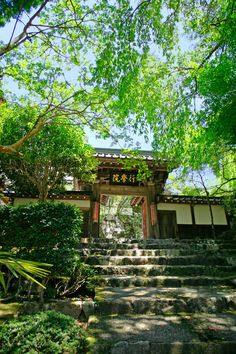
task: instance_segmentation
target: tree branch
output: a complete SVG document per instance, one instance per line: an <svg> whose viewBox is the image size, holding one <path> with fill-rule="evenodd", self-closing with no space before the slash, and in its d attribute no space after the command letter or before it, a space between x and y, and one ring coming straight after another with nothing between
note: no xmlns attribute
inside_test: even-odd
<svg viewBox="0 0 236 354"><path fill-rule="evenodd" d="M138 4L138 5L133 11L131 15L131 17L133 17L135 13L136 12L137 12L145 3L147 7L151 2L151 0L145 0L141 2Z"/></svg>
<svg viewBox="0 0 236 354"><path fill-rule="evenodd" d="M13 49L17 47L26 40L28 39L28 35L27 31L30 26L32 26L32 21L37 17L38 17L41 12L45 7L50 0L45 0L39 8L35 13L29 20L26 25L25 25L23 30L18 36L13 39L13 41L10 40L10 41L7 45L0 48L0 57L9 52Z"/></svg>
<svg viewBox="0 0 236 354"><path fill-rule="evenodd" d="M227 181L222 182L220 186L218 186L218 187L214 192L212 195L214 195L218 193L218 191L222 190L222 187L228 183L232 181L235 181L236 179L236 177L232 177L232 178L225 180Z"/></svg>
<svg viewBox="0 0 236 354"><path fill-rule="evenodd" d="M6 153L10 154L17 153L18 151L25 141L29 140L29 139L37 134L46 122L44 121L40 121L40 119L33 129L26 133L24 136L14 143L10 145L6 146L0 145L0 153Z"/></svg>
<svg viewBox="0 0 236 354"><path fill-rule="evenodd" d="M217 43L217 44L210 52L203 60L199 66L198 66L197 70L199 70L211 57L217 50L221 47L222 43Z"/></svg>

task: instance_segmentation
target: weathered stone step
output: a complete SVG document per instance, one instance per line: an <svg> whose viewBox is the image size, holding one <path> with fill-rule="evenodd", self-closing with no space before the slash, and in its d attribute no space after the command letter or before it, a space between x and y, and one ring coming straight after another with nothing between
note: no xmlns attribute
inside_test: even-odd
<svg viewBox="0 0 236 354"><path fill-rule="evenodd" d="M142 286L149 287L172 287L195 286L202 286L225 285L231 285L233 280L234 280L235 276L220 277L198 276L191 277L185 276L187 277L173 276L136 276L119 276L103 275L98 281L99 286L124 287L134 286L137 287L144 287Z"/></svg>
<svg viewBox="0 0 236 354"><path fill-rule="evenodd" d="M91 248L99 250L102 249L154 249L179 249L177 248L184 249L189 249L190 245L189 243L183 242L176 242L172 241L168 243L166 242L159 242L145 243L141 242L135 243L116 243L92 242L88 244L84 244L82 243L81 242L80 247L85 248Z"/></svg>
<svg viewBox="0 0 236 354"><path fill-rule="evenodd" d="M189 288L160 288L162 289L143 287L131 287L127 288L103 288L97 289L95 300L96 304L95 313L106 315L115 314L143 314L150 313L154 314L181 313L198 313L202 312L207 313L212 313L226 311L232 311L236 310L236 291L231 288L219 287L209 288L205 287Z"/></svg>
<svg viewBox="0 0 236 354"><path fill-rule="evenodd" d="M112 244L117 243L115 244L126 243L141 243L146 242L146 241L142 239L132 238L122 238L116 239L112 238L96 237L90 237L86 238L82 237L81 239L81 243L84 244L91 244L95 243L106 244Z"/></svg>
<svg viewBox="0 0 236 354"><path fill-rule="evenodd" d="M115 241L112 239L89 239L85 242L80 244L80 247L85 248L89 248L97 250L103 250L107 249L110 250L121 249L125 250L140 249L152 250L156 249L167 249L171 250L176 249L199 252L206 250L215 252L218 250L222 250L236 251L236 240L229 241L206 239L199 240L197 239L183 239L179 240L175 239L161 239L139 240L125 240Z"/></svg>
<svg viewBox="0 0 236 354"><path fill-rule="evenodd" d="M235 316L223 314L192 314L194 315L170 316L142 315L113 317L115 316L94 317L90 319L89 332L95 344L91 348L90 354L181 354L234 354L236 343L236 321Z"/></svg>
<svg viewBox="0 0 236 354"><path fill-rule="evenodd" d="M79 249L78 251L81 256L87 256L91 255L93 256L97 255L110 256L124 256L128 257L137 256L152 256L150 257L159 256L168 256L172 257L177 256L182 256L193 255L193 250L189 249L155 249L141 249L137 248L131 249L122 249L118 248L110 249L98 249L93 247L87 248L89 247L84 247L83 249Z"/></svg>
<svg viewBox="0 0 236 354"><path fill-rule="evenodd" d="M79 246L79 247L86 248L96 249L98 252L98 250L111 249L128 249L139 248L143 248L143 246L142 245L138 243L134 244L130 243L109 243L95 242L91 242L93 243L85 244L81 243Z"/></svg>
<svg viewBox="0 0 236 354"><path fill-rule="evenodd" d="M154 239L146 239L124 238L117 239L109 238L88 238L86 239L82 238L81 241L82 244L108 244L112 245L117 244L138 244L142 245L151 244L163 244L184 243L189 243L194 241L191 239L184 239L166 238L160 239L162 238Z"/></svg>
<svg viewBox="0 0 236 354"><path fill-rule="evenodd" d="M96 244L99 245L105 245L103 244L112 245L116 244L118 245L125 244L136 245L138 244L142 246L154 244L157 245L180 245L187 244L185 245L206 244L212 244L214 243L220 246L232 246L236 249L236 238L231 240L227 239L218 238L214 239L210 238L195 238L191 237L191 238L180 239L174 238L170 238L148 239L145 240L141 239L135 239L123 238L114 240L113 238L93 238L81 239L81 244L86 245Z"/></svg>
<svg viewBox="0 0 236 354"><path fill-rule="evenodd" d="M95 253L110 254L117 254L118 251L120 255L124 254L129 255L135 255L144 254L149 251L155 251L157 255L174 254L172 255L197 254L201 253L214 254L228 253L236 254L236 249L232 247L226 248L221 247L221 248L212 249L203 247L185 244L162 245L160 244L149 244L145 245L137 244L93 244L89 245L80 246L78 250L79 252L83 252L83 250L87 250L87 252L92 253L97 252Z"/></svg>
<svg viewBox="0 0 236 354"><path fill-rule="evenodd" d="M87 264L94 265L146 265L150 264L163 265L189 265L193 264L198 265L225 265L225 266L229 264L227 258L218 256L219 257L213 256L209 257L197 255L179 256L142 256L144 255L126 256L91 255L85 258Z"/></svg>
<svg viewBox="0 0 236 354"><path fill-rule="evenodd" d="M125 275L148 276L168 275L173 276L200 276L204 275L209 276L214 276L218 277L230 275L235 276L236 272L236 266L233 267L229 266L215 266L193 265L155 265L148 264L144 265L98 265L94 267L100 275Z"/></svg>

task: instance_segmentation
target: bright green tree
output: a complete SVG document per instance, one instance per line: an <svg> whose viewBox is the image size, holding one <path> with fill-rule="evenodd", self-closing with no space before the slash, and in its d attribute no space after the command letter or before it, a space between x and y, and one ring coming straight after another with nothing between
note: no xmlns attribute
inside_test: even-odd
<svg viewBox="0 0 236 354"><path fill-rule="evenodd" d="M143 19L143 25L155 26L157 33L152 32L152 54L142 58L142 62L134 77L133 72L124 77L120 82L119 100L115 102L117 112L124 121L126 116L130 115L129 123L135 132L143 133L148 140L150 129L154 136L153 147L158 157L168 159L170 169L181 165L196 170L208 164L221 179L221 184L235 184L235 161L236 125L235 115L236 99L235 91L236 83L236 62L235 58L236 40L235 2L230 0L225 1L217 0L209 2L190 1L157 2L151 1L141 3L135 14L139 20ZM161 23L164 29L169 24L169 29L176 41L174 47L172 41L165 43L165 36L162 32ZM182 42L190 40L188 49ZM158 19L154 16L159 13Z"/></svg>
<svg viewBox="0 0 236 354"><path fill-rule="evenodd" d="M93 154L93 149L86 143L86 139L84 133L79 127L71 125L69 118L59 118L56 123L45 125L37 135L33 137L24 144L20 154L7 154L3 156L0 162L1 171L14 183L15 187L18 191L29 191L36 190L39 195L39 199L42 201L46 200L49 191L63 184L66 176L71 176L76 177L83 181L89 182L93 180L93 174L96 164ZM20 110L17 116L10 116L5 121L3 128L4 141L7 146L8 141L17 140L21 134L24 135L28 127L34 120L34 113L37 114L37 107L34 111L28 112L28 116L24 110L22 115Z"/></svg>
<svg viewBox="0 0 236 354"><path fill-rule="evenodd" d="M183 165L197 169L204 164L210 164L218 174L222 176L222 169L235 159L235 42L235 2L231 0L195 1L166 0L156 1L152 0L135 2L126 0L114 1L101 0L94 2L74 0L59 0L54 2L46 1L25 19L21 18L24 24L16 35L16 30L12 31L9 42L2 44L0 50L4 97L11 104L13 100L24 105L32 105L37 103L41 110L39 115L35 118L34 133L31 126L26 133L26 141L44 125L57 118L54 113L55 107L65 114L69 114L79 124L89 126L104 137L111 135L114 127L124 128L122 136L130 136L133 131L143 134L148 140L150 129L154 136L153 147L159 157L168 159L171 166ZM4 89L9 78L19 85L21 91L16 98ZM0 146L0 152L18 151L24 141L21 140L18 145ZM188 40L190 44L188 48L182 45ZM236 177L229 175L230 180Z"/></svg>
<svg viewBox="0 0 236 354"><path fill-rule="evenodd" d="M137 79L144 60L147 56L151 38L164 54L169 56L176 40L175 29L177 25L178 16L171 16L167 18L162 14L164 7L167 11L172 11L176 4L169 1L157 3L153 1L144 1L137 4L126 0L112 2L101 0L94 2L75 0L58 0L53 2L45 0L36 10L23 16L19 22L18 18L9 33L9 39L1 43L0 50L1 65L0 74L3 78L3 95L10 104L16 100L21 103L38 103L47 112L47 116L40 114L35 121L34 130L30 129L20 141L14 142L9 146L0 145L0 152L11 153L19 150L22 144L39 130L50 119L54 119L53 110L57 107L71 115L82 124L86 124L104 137L111 135L113 126L122 127L131 109L126 102L123 106L122 95L131 81L134 85ZM22 89L20 98L11 96L5 88L9 78ZM116 108L121 106L124 108L118 114Z"/></svg>

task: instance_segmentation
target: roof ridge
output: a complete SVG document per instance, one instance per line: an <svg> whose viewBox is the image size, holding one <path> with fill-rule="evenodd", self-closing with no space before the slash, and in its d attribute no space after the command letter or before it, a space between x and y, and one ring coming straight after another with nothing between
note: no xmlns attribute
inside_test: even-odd
<svg viewBox="0 0 236 354"><path fill-rule="evenodd" d="M122 155L125 153L122 151L126 149L109 148L101 148L95 147L94 149L96 153L101 154L117 154ZM134 149L129 151L139 151L141 155L148 156L153 156L154 154L152 150L141 150L137 149L137 150Z"/></svg>

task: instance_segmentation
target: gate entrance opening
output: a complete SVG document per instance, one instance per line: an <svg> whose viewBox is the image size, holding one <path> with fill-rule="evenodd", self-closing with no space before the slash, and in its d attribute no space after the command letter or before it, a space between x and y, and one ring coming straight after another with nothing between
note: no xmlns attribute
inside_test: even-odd
<svg viewBox="0 0 236 354"><path fill-rule="evenodd" d="M143 232L142 225L143 227L142 216L142 206L136 204L136 197L128 196L124 196L108 195L104 196L100 207L99 232L99 237L106 238L110 238L118 240L131 238L139 240L143 239Z"/></svg>

